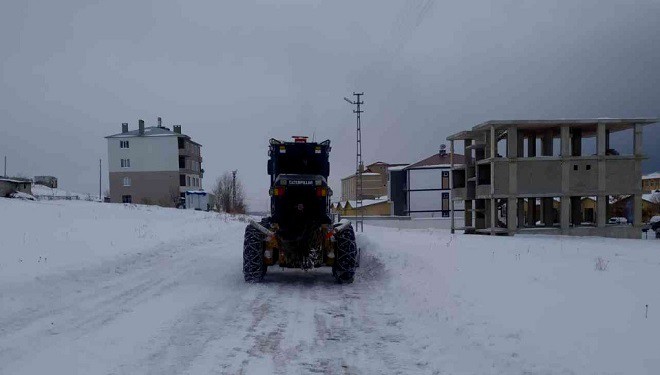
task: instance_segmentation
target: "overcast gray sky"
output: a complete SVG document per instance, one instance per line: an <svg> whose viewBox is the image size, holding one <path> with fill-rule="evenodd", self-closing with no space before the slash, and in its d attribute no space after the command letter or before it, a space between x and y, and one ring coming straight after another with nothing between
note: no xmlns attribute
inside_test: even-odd
<svg viewBox="0 0 660 375"><path fill-rule="evenodd" d="M266 145L270 137L284 139L301 133L333 141L331 184L339 195L339 179L354 170L354 119L350 106L341 99L355 90L365 91L364 161L413 162L436 152L447 135L490 119L660 116L660 0L637 1L381 1L209 1L3 1L0 13L0 62L3 68L0 89L0 154L9 156L9 174L51 174L59 177L61 186L74 191L98 192L98 158L103 158L106 171L106 135L119 132L122 121L134 128L141 117L154 126L157 115L163 117L165 125L182 124L184 132L203 145L206 189L223 171L239 169L252 209L267 209ZM645 173L660 169L660 124L646 127L644 145L650 159L643 164Z"/></svg>

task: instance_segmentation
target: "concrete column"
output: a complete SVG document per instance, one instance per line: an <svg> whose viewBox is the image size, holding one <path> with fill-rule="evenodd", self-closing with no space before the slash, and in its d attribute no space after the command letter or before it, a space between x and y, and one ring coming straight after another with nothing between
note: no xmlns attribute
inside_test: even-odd
<svg viewBox="0 0 660 375"><path fill-rule="evenodd" d="M569 228L570 214L571 204L570 206L571 201L570 197L566 196L561 196L560 213L560 222L562 233L566 234Z"/></svg>
<svg viewBox="0 0 660 375"><path fill-rule="evenodd" d="M570 221L570 199L568 195L570 188L570 176L571 164L567 158L569 158L571 153L570 150L570 127L566 126L561 126L560 131L560 145L562 162L561 163L561 190L562 194L561 199L559 220L562 229L562 233L567 233Z"/></svg>
<svg viewBox="0 0 660 375"><path fill-rule="evenodd" d="M497 221L497 214L496 199L492 198L489 201L490 211L490 223L491 235L496 233L494 231Z"/></svg>
<svg viewBox="0 0 660 375"><path fill-rule="evenodd" d="M451 225L451 229L450 231L453 235L455 232L455 204L452 196L450 199L450 209Z"/></svg>
<svg viewBox="0 0 660 375"><path fill-rule="evenodd" d="M541 152L542 156L552 156L553 154L553 134L552 130L546 130L543 135L542 138L542 148Z"/></svg>
<svg viewBox="0 0 660 375"><path fill-rule="evenodd" d="M467 150L467 147L472 145L472 140L470 139L466 139L464 142L464 148L465 146L464 155L465 164L468 165L472 164L472 152L471 150Z"/></svg>
<svg viewBox="0 0 660 375"><path fill-rule="evenodd" d="M573 128L572 132L571 145L571 155L574 156L582 156L581 144L582 138L582 130L578 128Z"/></svg>
<svg viewBox="0 0 660 375"><path fill-rule="evenodd" d="M535 226L536 222L536 199L534 198L527 198L527 220L528 226L532 227Z"/></svg>
<svg viewBox="0 0 660 375"><path fill-rule="evenodd" d="M642 138L643 132L643 126L640 124L635 124L634 127L634 155L639 157L643 156L642 144L643 136Z"/></svg>
<svg viewBox="0 0 660 375"><path fill-rule="evenodd" d="M451 229L450 231L453 235L455 232L455 214L454 209L455 211L454 198L453 180L454 158L454 142L452 139L450 142L450 176L449 180L451 192L450 197L450 209ZM465 170L467 173L467 166ZM467 186L465 188L467 191Z"/></svg>
<svg viewBox="0 0 660 375"><path fill-rule="evenodd" d="M570 197L571 211L571 217L573 225L574 226L579 226L582 221L583 216L582 213L581 201L581 197L577 196L577 197L573 196L575 197Z"/></svg>
<svg viewBox="0 0 660 375"><path fill-rule="evenodd" d="M490 130L489 141L490 149L490 153L489 157L494 158L496 157L497 153L497 143L495 127L491 125Z"/></svg>
<svg viewBox="0 0 660 375"><path fill-rule="evenodd" d="M597 226L600 227L605 227L606 223L607 215L607 201L608 197L605 195L601 195L597 196L597 205L596 218Z"/></svg>
<svg viewBox="0 0 660 375"><path fill-rule="evenodd" d="M567 157L571 155L571 150L570 152L571 147L570 136L570 128L567 126L562 126L560 129L560 144L561 156L563 157Z"/></svg>
<svg viewBox="0 0 660 375"><path fill-rule="evenodd" d="M552 197L549 198L545 197L547 198L542 198L542 208L543 220L545 224L545 226L552 226L554 221L554 213L553 202L554 202Z"/></svg>
<svg viewBox="0 0 660 375"><path fill-rule="evenodd" d="M599 158L598 161L598 176L597 187L599 195L597 206L598 226L601 226L601 219L603 227L605 225L606 219L607 205L608 205L606 193L606 164L605 159L607 147L608 147L609 139L605 123L598 123L597 128L597 154ZM601 202L600 196L604 197ZM602 215L600 214L602 209Z"/></svg>
<svg viewBox="0 0 660 375"><path fill-rule="evenodd" d="M465 227L472 227L474 226L472 222L472 207L473 201L471 200L467 200L464 202L465 210L465 216L464 214L465 220Z"/></svg>
<svg viewBox="0 0 660 375"><path fill-rule="evenodd" d="M535 157L536 155L536 134L532 133L531 132L528 136L528 157Z"/></svg>
<svg viewBox="0 0 660 375"><path fill-rule="evenodd" d="M606 155L606 151L607 145L609 142L608 138L609 138L606 131L606 127L604 123L598 123L597 128L597 155L600 156L604 156Z"/></svg>
<svg viewBox="0 0 660 375"><path fill-rule="evenodd" d="M484 200L475 200L474 203L475 210L479 210L480 212L475 211L474 224L475 229L484 229L487 227L486 222L486 205Z"/></svg>
<svg viewBox="0 0 660 375"><path fill-rule="evenodd" d="M517 218L518 214L517 205L517 198L507 198L507 229L510 235L514 234L517 229Z"/></svg>
<svg viewBox="0 0 660 375"><path fill-rule="evenodd" d="M506 158L516 158L518 155L518 133L517 128L512 126L507 129L507 149Z"/></svg>
<svg viewBox="0 0 660 375"><path fill-rule="evenodd" d="M642 195L640 194L637 194L633 195L633 226L639 228L641 228L642 224Z"/></svg>
<svg viewBox="0 0 660 375"><path fill-rule="evenodd" d="M517 226L518 228L522 228L524 227L525 219L525 214L524 210L525 206L525 202L524 198L518 198L517 203Z"/></svg>

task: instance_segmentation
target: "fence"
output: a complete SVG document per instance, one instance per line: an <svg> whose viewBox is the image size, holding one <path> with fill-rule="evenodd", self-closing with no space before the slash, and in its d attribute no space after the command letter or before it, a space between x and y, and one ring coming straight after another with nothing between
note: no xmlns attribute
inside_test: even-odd
<svg viewBox="0 0 660 375"><path fill-rule="evenodd" d="M62 195L32 195L38 200L73 200L94 201L98 201L98 198L90 196L84 197L83 197L76 195L70 195L66 196Z"/></svg>

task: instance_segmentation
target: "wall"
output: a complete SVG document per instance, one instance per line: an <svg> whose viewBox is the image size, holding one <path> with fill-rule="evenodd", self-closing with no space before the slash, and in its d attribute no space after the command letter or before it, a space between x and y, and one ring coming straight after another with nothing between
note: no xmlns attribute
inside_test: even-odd
<svg viewBox="0 0 660 375"><path fill-rule="evenodd" d="M632 193L641 189L641 169L635 167L638 161L633 159L629 160L606 160L606 173L605 180L607 193L611 195L627 194Z"/></svg>
<svg viewBox="0 0 660 375"><path fill-rule="evenodd" d="M369 205L363 207L363 216L389 216L391 212L391 203L388 201L383 201L382 203L378 203ZM337 211L343 216L355 216L357 211L353 208L346 209L339 210Z"/></svg>
<svg viewBox="0 0 660 375"><path fill-rule="evenodd" d="M14 192L21 192L32 195L31 186L31 182L18 182L4 181L0 181L0 197L5 197Z"/></svg>
<svg viewBox="0 0 660 375"><path fill-rule="evenodd" d="M367 174L368 172L362 175L362 181L363 199L371 199L387 195L387 184L382 182L382 176L375 174ZM341 180L342 187L341 196L341 201L351 200L355 200L356 196L355 187L355 175L348 177Z"/></svg>
<svg viewBox="0 0 660 375"><path fill-rule="evenodd" d="M171 207L175 205L172 198L173 194L179 195L179 172L110 172L110 199L112 203L122 203L122 195L132 195L132 203L139 204L156 204ZM131 180L131 186L127 187L123 186L123 178L128 176Z"/></svg>
<svg viewBox="0 0 660 375"><path fill-rule="evenodd" d="M537 158L519 158L517 164L517 183L519 195L527 195L556 193L561 194L562 189L561 185L562 167L562 163L559 159L549 160L543 160L544 158L541 157ZM500 177L496 175L496 179L498 182Z"/></svg>
<svg viewBox="0 0 660 375"><path fill-rule="evenodd" d="M409 206L411 211L424 210L442 210L442 193L449 193L448 210L445 218L450 218L451 201L452 197L451 193L452 179L451 173L449 173L449 180L446 186L442 187L442 172L450 172L450 168L412 169L408 171L410 180L409 183L410 189L444 189L435 191L411 191L409 197L410 197ZM420 213L411 212L410 216L414 218L422 218L443 217L442 212ZM455 214L463 218L463 213L464 205L464 201L455 201L455 210L460 210Z"/></svg>
<svg viewBox="0 0 660 375"><path fill-rule="evenodd" d="M407 193L404 191L406 187L406 171L400 170L394 171L390 171L390 177L388 193L389 198L392 202L392 210L391 214L397 216L403 216L406 214L407 204Z"/></svg>
<svg viewBox="0 0 660 375"><path fill-rule="evenodd" d="M163 171L179 171L178 157L179 157L178 145L176 136L146 136L144 137L108 138L108 165L109 172L131 172L150 171L148 172ZM130 159L131 168L121 168L121 159ZM129 149L124 149L120 148L120 141L129 141Z"/></svg>

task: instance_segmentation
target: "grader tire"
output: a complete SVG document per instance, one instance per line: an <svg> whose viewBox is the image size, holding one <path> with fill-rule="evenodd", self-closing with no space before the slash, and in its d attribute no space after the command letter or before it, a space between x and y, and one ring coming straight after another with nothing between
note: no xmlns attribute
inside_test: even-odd
<svg viewBox="0 0 660 375"><path fill-rule="evenodd" d="M267 267L264 263L263 256L264 238L265 236L258 230L249 224L246 228L244 238L243 266L244 280L249 283L257 283L262 281L266 273Z"/></svg>
<svg viewBox="0 0 660 375"><path fill-rule="evenodd" d="M347 284L353 283L354 279L355 269L357 264L358 253L355 238L354 228L350 225L336 235L336 258L332 269L332 273L338 283Z"/></svg>

